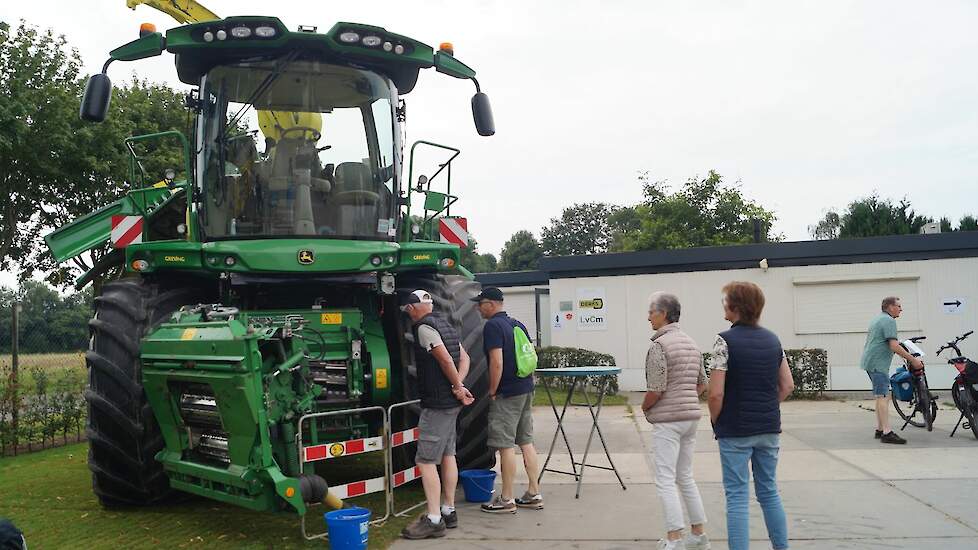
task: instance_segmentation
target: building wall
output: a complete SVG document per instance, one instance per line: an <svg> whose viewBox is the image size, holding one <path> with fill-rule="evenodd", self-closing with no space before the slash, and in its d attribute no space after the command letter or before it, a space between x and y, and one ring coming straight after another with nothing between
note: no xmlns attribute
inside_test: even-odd
<svg viewBox="0 0 978 550"><path fill-rule="evenodd" d="M710 351L717 333L730 326L723 318L720 290L730 280L754 281L766 292L766 306L760 323L777 333L785 348L819 347L828 350L830 390L870 390L869 380L858 365L868 323L880 310L880 302L887 294L900 296L905 310L897 322L900 338L926 334L923 346L930 384L936 388L949 388L955 371L946 362L947 351L939 360L932 356L938 346L955 336L978 327L978 258L962 258L892 262L746 269L659 274L550 279L550 318L544 328L551 330L552 345L579 347L612 354L623 369L620 381L622 389L644 390L644 360L652 330L647 320L648 295L659 289L677 294L682 304L681 326L698 342L702 351ZM575 303L582 288L604 293L604 329L581 330L579 309L561 311L560 304ZM970 357L978 357L978 335L966 340L961 352ZM954 313L946 313L943 304L945 300L964 302Z"/></svg>

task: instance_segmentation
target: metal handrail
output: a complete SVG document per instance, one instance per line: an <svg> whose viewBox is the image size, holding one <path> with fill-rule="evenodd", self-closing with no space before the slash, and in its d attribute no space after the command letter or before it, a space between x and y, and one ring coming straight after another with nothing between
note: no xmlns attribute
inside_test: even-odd
<svg viewBox="0 0 978 550"><path fill-rule="evenodd" d="M390 427L388 410L381 406L366 407L308 414L301 416L298 422L296 438L296 447L299 459L300 471L305 462L302 441L302 425L308 419L334 416L358 414L379 411L383 418L382 435L383 446L379 449L373 450L368 452L384 451L385 512L382 518L370 520L369 524L377 524L382 523L390 517L392 500L390 474L391 470ZM305 520L307 514L302 514L300 522L300 527L303 537L307 540L328 539L328 531L321 533L310 535L306 532Z"/></svg>

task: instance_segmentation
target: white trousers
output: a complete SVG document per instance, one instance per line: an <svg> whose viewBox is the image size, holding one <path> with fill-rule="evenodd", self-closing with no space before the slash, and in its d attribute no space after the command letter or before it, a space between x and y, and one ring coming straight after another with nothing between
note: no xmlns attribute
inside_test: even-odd
<svg viewBox="0 0 978 550"><path fill-rule="evenodd" d="M655 482L658 494L662 502L667 530L672 531L683 529L686 524L683 520L683 511L680 499L681 494L689 516L689 524L701 524L707 521L700 494L692 475L692 464L698 420L685 421L656 423L652 425L652 452L656 478Z"/></svg>

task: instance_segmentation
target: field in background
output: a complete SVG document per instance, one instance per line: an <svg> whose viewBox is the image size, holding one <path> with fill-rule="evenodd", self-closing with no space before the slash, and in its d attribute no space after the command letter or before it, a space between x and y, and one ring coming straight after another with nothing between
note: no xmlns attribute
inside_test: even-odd
<svg viewBox="0 0 978 550"><path fill-rule="evenodd" d="M8 517L25 532L29 548L192 548L237 549L326 547L325 542L305 542L300 534L298 516L288 513L260 513L205 499L189 497L185 502L150 508L103 509L92 494L90 473L86 464L87 444L81 443L16 457L0 458L0 516ZM412 517L390 519L384 526L370 528L370 548L387 548ZM422 500L419 480L394 492L399 507ZM351 504L365 506L383 514L382 493L351 500ZM325 529L322 516L326 509L320 506L309 514L308 529L317 532ZM346 470L351 474L359 469L352 463Z"/></svg>

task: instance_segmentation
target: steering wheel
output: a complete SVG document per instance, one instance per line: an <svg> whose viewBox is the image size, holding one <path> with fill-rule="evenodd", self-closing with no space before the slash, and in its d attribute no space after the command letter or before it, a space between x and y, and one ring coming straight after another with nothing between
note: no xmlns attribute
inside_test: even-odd
<svg viewBox="0 0 978 550"><path fill-rule="evenodd" d="M289 134L295 132L309 132L313 135L311 141L318 142L322 135L320 131L311 127L301 126L296 126L281 130L280 139L284 139Z"/></svg>

